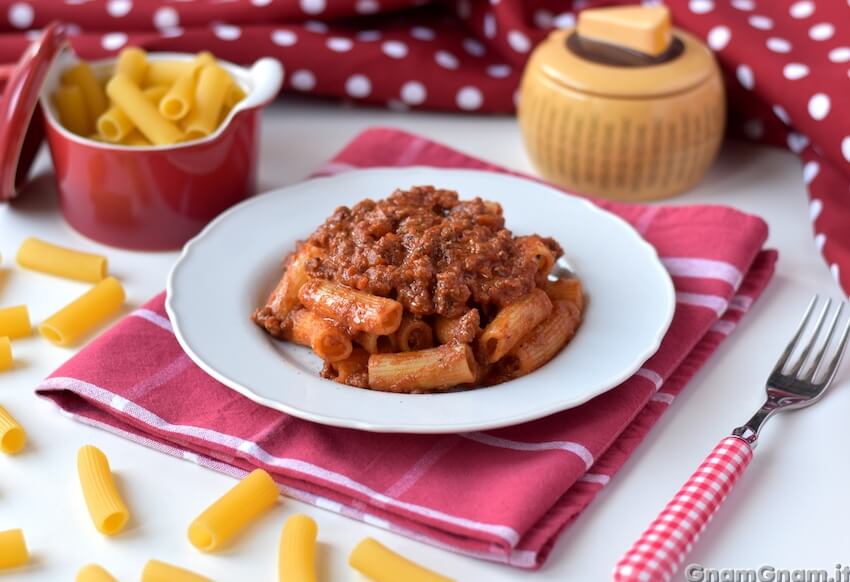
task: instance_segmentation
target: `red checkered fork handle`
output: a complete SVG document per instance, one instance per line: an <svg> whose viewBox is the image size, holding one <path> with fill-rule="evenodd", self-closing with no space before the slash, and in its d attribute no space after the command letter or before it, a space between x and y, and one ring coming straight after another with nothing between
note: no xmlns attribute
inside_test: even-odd
<svg viewBox="0 0 850 582"><path fill-rule="evenodd" d="M613 576L615 582L665 582L670 581L698 538L751 460L753 454L751 446L741 438L731 436L723 439L713 450L658 516L615 566Z"/></svg>

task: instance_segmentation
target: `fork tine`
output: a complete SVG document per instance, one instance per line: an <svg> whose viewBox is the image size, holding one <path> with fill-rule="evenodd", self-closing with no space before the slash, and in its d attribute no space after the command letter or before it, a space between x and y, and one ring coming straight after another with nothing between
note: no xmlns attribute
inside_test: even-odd
<svg viewBox="0 0 850 582"><path fill-rule="evenodd" d="M829 364L824 378L821 383L829 384L835 375L848 342L848 338L850 338L850 318L848 318L843 330L841 338L836 352Z"/></svg>
<svg viewBox="0 0 850 582"><path fill-rule="evenodd" d="M815 328L798 359L789 372L790 376L796 376L806 361L819 336L827 314L831 306L831 299L828 297L826 303L818 317Z"/></svg>
<svg viewBox="0 0 850 582"><path fill-rule="evenodd" d="M844 301L838 303L838 308L831 320L826 337L817 353L814 357L811 365L800 377L801 380L812 382L823 362L825 354L833 338L836 327L844 308Z"/></svg>
<svg viewBox="0 0 850 582"><path fill-rule="evenodd" d="M789 357L796 345L802 333L808 322L814 307L820 297L816 294L811 300L795 333L777 362L773 370L772 374L780 373L786 364Z"/></svg>

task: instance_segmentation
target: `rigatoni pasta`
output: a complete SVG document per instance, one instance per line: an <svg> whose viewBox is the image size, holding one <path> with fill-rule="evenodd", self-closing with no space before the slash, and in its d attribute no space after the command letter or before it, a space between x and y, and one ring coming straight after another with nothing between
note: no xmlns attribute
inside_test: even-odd
<svg viewBox="0 0 850 582"><path fill-rule="evenodd" d="M6 336L2 336L0 339L0 372L10 370L14 365L14 361L11 342L10 338Z"/></svg>
<svg viewBox="0 0 850 582"><path fill-rule="evenodd" d="M75 582L118 582L108 571L96 564L89 564L80 569L76 575Z"/></svg>
<svg viewBox="0 0 850 582"><path fill-rule="evenodd" d="M122 50L108 79L98 79L88 63L82 62L64 72L53 99L61 124L72 132L93 140L132 146L166 146L206 137L217 130L227 113L247 96L245 91L216 60L210 52L201 52L193 60L167 61L149 59L144 50L132 47ZM148 91L156 87L155 99ZM144 102L143 95L152 103Z"/></svg>
<svg viewBox="0 0 850 582"><path fill-rule="evenodd" d="M29 562L29 554L23 533L21 529L10 529L12 530L0 531L0 570L14 568L23 566Z"/></svg>
<svg viewBox="0 0 850 582"><path fill-rule="evenodd" d="M28 309L25 305L20 305L3 308L0 308L0 337L6 336L9 339L15 339L30 336L32 328L30 321ZM2 369L2 358L0 358L0 369Z"/></svg>
<svg viewBox="0 0 850 582"><path fill-rule="evenodd" d="M62 346L72 345L93 329L105 321L119 311L125 300L125 293L119 281L113 277L108 277L75 300L43 321L38 327L39 333L54 344Z"/></svg>
<svg viewBox="0 0 850 582"><path fill-rule="evenodd" d="M176 566L156 560L152 559L145 564L141 578L141 582L212 582L212 580L206 577Z"/></svg>
<svg viewBox="0 0 850 582"><path fill-rule="evenodd" d="M453 582L450 578L443 576L411 561L392 551L372 538L364 538L352 551L349 557L349 564L356 570L374 582Z"/></svg>
<svg viewBox="0 0 850 582"><path fill-rule="evenodd" d="M97 530L106 535L112 536L120 533L128 522L130 514L116 486L107 458L103 452L91 445L85 445L79 449L77 458L78 474L86 504L93 522Z"/></svg>
<svg viewBox="0 0 850 582"><path fill-rule="evenodd" d="M516 237L505 227L500 204L479 199L460 201L456 192L419 185L408 190L398 190L379 202L367 199L350 208L342 206L283 260L283 275L263 306L255 310L251 318L273 337L308 346L325 362L321 376L347 385L390 392L427 393L496 384L532 371L556 355L571 338L580 321L585 299L578 278L567 282L547 282L555 261L564 252L554 240L537 235ZM552 301L563 303L555 313Z"/></svg>
<svg viewBox="0 0 850 582"><path fill-rule="evenodd" d="M0 451L6 454L11 455L19 453L24 447L26 443L26 434L23 428L11 415L6 409L0 406Z"/></svg>
<svg viewBox="0 0 850 582"><path fill-rule="evenodd" d="M317 527L316 523L311 517L301 514L297 514L288 518L282 530L279 545L278 569L280 582L317 582L315 559L316 549Z"/></svg>
<svg viewBox="0 0 850 582"><path fill-rule="evenodd" d="M191 523L188 532L189 541L200 550L208 552L217 550L225 545L251 522L274 506L279 496L279 491L272 477L263 469L256 469L211 505Z"/></svg>
<svg viewBox="0 0 850 582"><path fill-rule="evenodd" d="M106 258L100 255L75 250L45 242L36 238L30 237L24 241L18 251L16 259L18 264L25 268L70 279L93 283L97 283L103 280L107 275L108 263Z"/></svg>

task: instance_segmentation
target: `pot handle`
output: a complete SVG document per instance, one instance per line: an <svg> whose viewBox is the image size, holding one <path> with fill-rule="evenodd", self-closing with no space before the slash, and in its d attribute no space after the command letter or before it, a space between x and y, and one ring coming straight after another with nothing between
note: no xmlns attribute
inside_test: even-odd
<svg viewBox="0 0 850 582"><path fill-rule="evenodd" d="M280 91L284 77L284 67L276 58L264 57L255 62L250 69L250 75L253 87L245 99L236 105L236 109L241 110L251 109L264 106L271 102Z"/></svg>

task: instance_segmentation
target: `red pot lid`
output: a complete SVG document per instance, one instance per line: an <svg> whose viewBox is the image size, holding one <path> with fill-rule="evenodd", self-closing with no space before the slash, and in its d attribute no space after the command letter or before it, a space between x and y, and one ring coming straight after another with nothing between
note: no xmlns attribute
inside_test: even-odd
<svg viewBox="0 0 850 582"><path fill-rule="evenodd" d="M29 46L16 65L0 66L0 86L3 92L0 101L0 203L13 198L26 179L35 156L44 138L43 117L37 113L40 92L48 70L55 57L65 44L65 27L58 23L52 23L45 28L38 39Z"/></svg>

